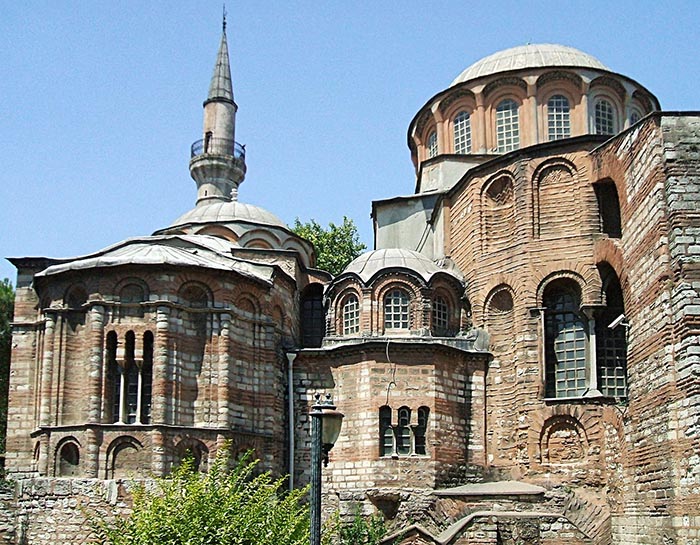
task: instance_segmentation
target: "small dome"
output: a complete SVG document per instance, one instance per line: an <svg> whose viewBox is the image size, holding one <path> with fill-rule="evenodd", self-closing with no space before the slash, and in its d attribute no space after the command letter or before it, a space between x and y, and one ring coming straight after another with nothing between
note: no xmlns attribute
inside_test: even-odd
<svg viewBox="0 0 700 545"><path fill-rule="evenodd" d="M418 252L406 249L393 248L376 250L364 253L351 262L345 269L342 274L355 274L365 283L369 281L380 271L395 268L408 269L422 277L425 282L429 281L432 276L440 272L449 274L461 280L461 275L453 268L442 268L428 258Z"/></svg>
<svg viewBox="0 0 700 545"><path fill-rule="evenodd" d="M611 71L606 66L593 56L571 47L554 44L530 44L507 49L490 55L474 63L461 73L449 86L453 86L473 79L498 73L529 68L557 67L569 67L590 68Z"/></svg>
<svg viewBox="0 0 700 545"><path fill-rule="evenodd" d="M287 228L286 224L276 216L270 212L257 206L236 201L228 201L214 200L212 201L204 201L199 204L193 209L183 215L170 225L174 227L187 224L218 223L227 223L239 221L278 227Z"/></svg>

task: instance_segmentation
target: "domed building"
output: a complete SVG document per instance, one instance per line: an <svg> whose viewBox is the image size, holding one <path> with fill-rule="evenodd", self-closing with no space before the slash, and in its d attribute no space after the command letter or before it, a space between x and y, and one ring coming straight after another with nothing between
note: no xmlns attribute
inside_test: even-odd
<svg viewBox="0 0 700 545"><path fill-rule="evenodd" d="M254 448L268 468L282 475L286 470L286 431L283 420L269 416L284 413L285 365L284 347L293 347L299 335L299 307L306 284L325 283L331 276L316 269L313 245L296 235L270 211L238 201L238 188L246 176L245 147L234 140L236 114L226 38L224 32L204 109L203 137L191 146L190 172L197 185L196 207L151 236L132 238L87 256L66 259L13 258L18 274L6 466L14 477L29 475L110 479L166 473L189 451L203 469L224 441L230 441L234 453Z"/></svg>
<svg viewBox="0 0 700 545"><path fill-rule="evenodd" d="M356 259L324 289L326 334L321 346L297 352L294 373L332 394L346 421L327 468L326 501L349 516L357 509L382 512L393 530L383 543L467 544L630 543L691 542L700 525L697 494L700 436L694 423L700 416L700 385L694 346L698 343L695 273L700 263L692 249L698 240L698 115L661 112L656 97L634 80L612 71L597 59L570 47L546 44L515 47L477 61L422 106L408 126L408 145L416 173L414 194L372 202L376 249ZM306 444L298 443L296 473L303 477ZM298 420L308 408L301 398Z"/></svg>
<svg viewBox="0 0 700 545"><path fill-rule="evenodd" d="M383 543L454 545L692 543L700 531L700 382L697 357L700 331L700 199L698 113L664 113L649 90L580 50L553 44L517 46L477 61L422 106L408 127L408 146L416 174L413 194L372 202L375 248L353 260L336 278L315 268L314 248L270 212L237 199L246 171L245 147L235 142L235 104L224 32L204 111L203 137L192 145L190 171L198 189L195 207L153 235L129 239L93 254L70 259L12 258L18 270L6 463L9 474L20 482L15 507L24 522L24 543L46 543L39 529L48 519L63 532L60 542L83 540L85 529L64 521L81 519L74 506L97 501L87 491L103 482L104 498L116 506L124 477L166 473L189 451L203 472L218 449L229 440L235 453L252 448L266 469L290 475L290 487L310 481L309 411L315 394L329 393L346 418L324 474L324 508L350 518L357 512L383 514L390 530Z"/></svg>

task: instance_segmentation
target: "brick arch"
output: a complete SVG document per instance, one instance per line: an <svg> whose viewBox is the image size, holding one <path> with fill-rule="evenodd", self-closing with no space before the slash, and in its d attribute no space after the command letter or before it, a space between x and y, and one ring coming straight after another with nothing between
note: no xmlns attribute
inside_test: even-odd
<svg viewBox="0 0 700 545"><path fill-rule="evenodd" d="M285 325L286 315L281 305L275 304L273 307L271 315L276 328L280 330L285 330Z"/></svg>
<svg viewBox="0 0 700 545"><path fill-rule="evenodd" d="M128 276L120 279L115 283L111 291L115 296L119 296L119 295L124 288L130 285L137 285L143 290L144 294L144 300L147 300L150 292L148 281L141 277Z"/></svg>
<svg viewBox="0 0 700 545"><path fill-rule="evenodd" d="M59 477L64 476L70 476L72 477L81 475L81 445L78 439L74 436L68 436L61 439L57 444L54 450L54 475Z"/></svg>
<svg viewBox="0 0 700 545"><path fill-rule="evenodd" d="M64 305L67 307L72 308L77 310L88 301L88 292L86 287L83 283L79 282L78 283L70 284L66 289L63 296Z"/></svg>
<svg viewBox="0 0 700 545"><path fill-rule="evenodd" d="M333 333L340 334L345 334L344 327L344 323L343 309L348 298L353 295L357 298L359 307L360 317L360 324L362 321L362 292L355 287L356 286L348 285L335 295L331 307L334 313L334 319L332 324L330 324L333 329Z"/></svg>
<svg viewBox="0 0 700 545"><path fill-rule="evenodd" d="M453 336L458 332L461 326L460 320L462 309L462 302L461 295L455 287L455 283L446 280L433 277L430 284L432 291L430 298L431 313L430 318L430 327L434 334L438 331L434 322L434 310L435 301L438 296L442 298L448 305L448 323L447 328L441 330L439 336Z"/></svg>
<svg viewBox="0 0 700 545"><path fill-rule="evenodd" d="M281 247L281 241L274 233L266 229L254 229L245 233L239 238L238 242L242 247L251 248L263 248L268 249Z"/></svg>
<svg viewBox="0 0 700 545"><path fill-rule="evenodd" d="M146 477L149 472L150 460L150 451L144 451L142 443L137 439L131 436L122 436L113 440L109 445L106 451L106 457L105 478L110 479L124 478L137 476Z"/></svg>
<svg viewBox="0 0 700 545"><path fill-rule="evenodd" d="M239 238L237 234L230 229L220 225L207 225L200 229L195 233L198 235L204 235L217 237L226 240L233 242L237 242Z"/></svg>
<svg viewBox="0 0 700 545"><path fill-rule="evenodd" d="M182 462L188 454L192 456L194 460L194 469L199 471L206 472L209 466L210 453L212 452L212 445L209 445L205 442L190 436L175 437L174 453L176 461Z"/></svg>
<svg viewBox="0 0 700 545"><path fill-rule="evenodd" d="M380 333L384 331L384 303L386 295L393 289L401 289L408 293L409 297L409 328L405 331L415 330L424 326L422 313L423 307L423 299L422 286L418 285L417 279L411 275L405 275L389 274L375 283L373 291L373 297L378 315L376 319L377 329Z"/></svg>
<svg viewBox="0 0 700 545"><path fill-rule="evenodd" d="M202 307L210 306L214 301L214 296L209 286L197 280L184 280L181 284L177 292L178 300L188 306L204 306Z"/></svg>
<svg viewBox="0 0 700 545"><path fill-rule="evenodd" d="M242 292L236 297L234 304L236 308L244 312L250 313L254 316L259 315L260 311L260 304L253 294L246 292Z"/></svg>
<svg viewBox="0 0 700 545"><path fill-rule="evenodd" d="M554 85L559 85L563 81L565 86L571 86L581 92L583 87L583 80L579 75L573 72L558 70L551 70L553 71L548 71L540 75L537 79L536 85L538 90L545 86Z"/></svg>
<svg viewBox="0 0 700 545"><path fill-rule="evenodd" d="M580 435L585 442L586 456L584 462L595 462L599 456L592 446L600 445L602 436L601 416L598 409L588 411L585 405L555 404L533 412L530 416L530 424L528 430L528 452L531 461L538 464L543 462L542 441L551 426L558 423L576 427Z"/></svg>
<svg viewBox="0 0 700 545"><path fill-rule="evenodd" d="M602 286L601 281L595 266L591 267L580 263L571 263L566 263L560 268L551 267L547 270L538 271L539 274L534 275L533 281L537 287L535 293L535 305L539 307L542 303L544 291L547 285L555 280L562 279L569 279L575 282L579 285L581 292L581 304L584 305L599 303L600 291Z"/></svg>
<svg viewBox="0 0 700 545"><path fill-rule="evenodd" d="M480 217L482 245L482 250L485 252L490 249L505 247L512 238L516 228L515 178L512 173L507 170L501 170L490 177L481 185L480 200Z"/></svg>
<svg viewBox="0 0 700 545"><path fill-rule="evenodd" d="M626 306L631 303L631 288L627 270L624 264L624 257L622 251L619 246L609 239L601 239L596 242L594 250L594 260L597 268L602 263L607 263L613 270L617 276L625 298ZM601 280L601 291L602 289L602 278Z"/></svg>
<svg viewBox="0 0 700 545"><path fill-rule="evenodd" d="M494 354L503 352L509 347L514 336L515 325L516 299L514 291L510 285L502 283L492 288L488 294L484 302L483 313L483 322L484 326L488 332L491 342L491 348Z"/></svg>
<svg viewBox="0 0 700 545"><path fill-rule="evenodd" d="M579 234L582 227L582 208L583 195L580 194L577 168L572 162L562 158L552 158L539 164L533 174L531 183L532 205L532 233L535 238L553 239L569 234ZM562 213L561 202L564 195L567 200L567 205L576 212L574 216Z"/></svg>
<svg viewBox="0 0 700 545"><path fill-rule="evenodd" d="M489 296L494 289L501 285L505 285L509 286L513 293L513 298L518 301L518 306L535 306L525 302L531 298L526 275L515 275L511 273L505 273L499 272L491 277L491 281L483 287L484 288L475 294L472 300L473 308L483 313ZM483 318L483 314L479 317ZM532 298L534 302L534 296Z"/></svg>

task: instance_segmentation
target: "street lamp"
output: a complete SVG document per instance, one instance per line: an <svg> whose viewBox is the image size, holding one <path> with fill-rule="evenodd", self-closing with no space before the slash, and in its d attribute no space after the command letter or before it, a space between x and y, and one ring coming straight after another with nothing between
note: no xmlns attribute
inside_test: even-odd
<svg viewBox="0 0 700 545"><path fill-rule="evenodd" d="M321 529L321 481L322 461L324 468L328 463L328 453L333 447L339 435L344 415L338 411L332 402L330 394L326 394L325 399L321 402L321 394L315 394L315 404L311 406L311 470L310 511L311 520L310 535L310 545L320 545Z"/></svg>

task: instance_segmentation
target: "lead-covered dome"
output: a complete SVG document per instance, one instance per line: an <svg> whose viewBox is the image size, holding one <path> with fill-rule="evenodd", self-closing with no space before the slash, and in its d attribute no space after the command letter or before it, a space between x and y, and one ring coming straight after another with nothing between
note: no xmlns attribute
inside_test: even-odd
<svg viewBox="0 0 700 545"><path fill-rule="evenodd" d="M390 248L366 252L355 259L346 267L342 274L353 274L359 277L365 283L369 282L376 274L389 269L406 269L419 276L427 283L436 273L446 273L461 280L462 276L457 269L451 266L442 267L418 252L406 249Z"/></svg>
<svg viewBox="0 0 700 545"><path fill-rule="evenodd" d="M193 209L189 211L174 221L171 227L189 224L214 223L225 223L243 221L257 224L282 227L286 228L285 223L272 213L260 207L250 204L243 203L238 201L228 201L214 200L209 202L205 201L200 203Z"/></svg>
<svg viewBox="0 0 700 545"><path fill-rule="evenodd" d="M479 60L463 71L450 85L453 86L470 80L503 72L531 68L562 67L590 68L609 71L608 67L594 57L575 48L556 44L529 44L500 51Z"/></svg>

